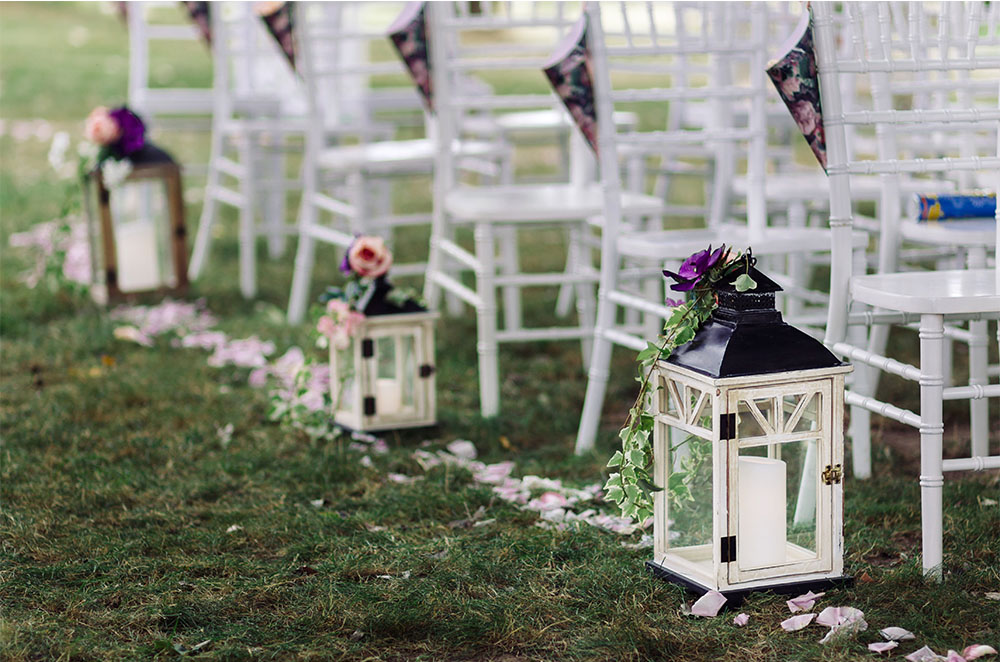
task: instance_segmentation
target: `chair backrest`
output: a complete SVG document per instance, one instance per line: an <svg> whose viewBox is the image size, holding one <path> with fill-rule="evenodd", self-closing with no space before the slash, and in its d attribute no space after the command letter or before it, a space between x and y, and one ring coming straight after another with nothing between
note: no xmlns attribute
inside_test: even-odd
<svg viewBox="0 0 1000 662"><path fill-rule="evenodd" d="M580 15L580 4L542 1L478 2L427 2L428 34L435 111L434 126L441 144L448 145L461 138L463 122L471 116L486 116L507 111L552 110L563 112L542 71L554 48L570 30ZM451 149L438 149L435 180L446 190L454 185L455 161ZM529 84L533 91L512 93L512 89L524 90Z"/></svg>
<svg viewBox="0 0 1000 662"><path fill-rule="evenodd" d="M669 157L672 152L698 147L708 149L716 173L708 221L711 225L725 220L735 165L741 154L747 154L747 218L751 239L762 235L767 223L764 190L764 162L767 136L765 98L766 6L756 3L684 3L674 8L653 2L628 2L611 4L587 3L599 138L601 177L605 190L605 235L613 242L621 216L619 202L622 185L618 164L620 149L634 146ZM642 119L637 129L618 132L612 123L604 121L616 108L638 110ZM664 117L665 113L681 112L690 104L704 108L708 118L697 125Z"/></svg>
<svg viewBox="0 0 1000 662"><path fill-rule="evenodd" d="M362 139L384 134L385 126L379 126L374 117L379 111L396 110L418 113L421 106L418 94L407 77L404 65L391 50L386 30L405 3L399 2L378 3L368 2L299 2L299 19L296 26L299 49L299 68L305 83L312 125L353 131ZM372 81L380 77L391 77L400 81L398 85L372 90ZM371 53L374 42L382 45L384 59L373 60Z"/></svg>
<svg viewBox="0 0 1000 662"><path fill-rule="evenodd" d="M830 312L826 337L836 340L844 337L851 265L852 196L851 175L881 175L883 218L900 217L900 177L930 174L980 173L993 180L993 187L1000 188L1000 137L1000 12L983 2L941 3L846 3L847 20L835 25L833 2L812 3L830 183L830 225L833 232ZM841 83L864 77L871 91L870 106L865 109L861 98L854 109L845 110L841 97ZM848 149L846 128L872 132L878 146L875 154L852 154ZM924 141L925 149L916 152L922 141L908 137L936 135L937 139ZM854 47L839 51L836 44L846 42ZM905 102L898 102L898 92L907 92ZM979 99L977 104L966 104L973 96Z"/></svg>
<svg viewBox="0 0 1000 662"><path fill-rule="evenodd" d="M210 87L196 88L159 87L152 84L150 73L154 65L152 58L160 49L155 44L163 43L175 46L180 43L202 40L197 28L176 2L163 2L144 1L129 3L127 15L129 35L129 106L154 123L157 115L209 115L212 110L212 91ZM203 49L202 44L191 44L191 49ZM210 58L206 52L205 62L207 70Z"/></svg>

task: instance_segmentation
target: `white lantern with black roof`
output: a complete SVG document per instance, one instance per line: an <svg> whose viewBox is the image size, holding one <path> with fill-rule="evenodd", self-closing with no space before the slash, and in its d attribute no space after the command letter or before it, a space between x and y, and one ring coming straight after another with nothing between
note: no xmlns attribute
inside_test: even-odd
<svg viewBox="0 0 1000 662"><path fill-rule="evenodd" d="M718 306L689 343L679 346L667 359L658 361L653 371L653 479L662 490L654 495L654 558L646 564L653 574L703 593L712 589L739 600L748 591L766 589L792 593L851 581L843 573L843 416L845 375L851 370L811 336L783 322L774 305L779 286L755 269L749 270L757 288L739 292L733 279L717 284Z"/></svg>

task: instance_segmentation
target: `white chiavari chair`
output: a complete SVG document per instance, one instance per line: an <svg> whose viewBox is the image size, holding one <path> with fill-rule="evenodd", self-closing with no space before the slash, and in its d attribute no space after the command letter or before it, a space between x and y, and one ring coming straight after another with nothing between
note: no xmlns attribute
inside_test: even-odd
<svg viewBox="0 0 1000 662"><path fill-rule="evenodd" d="M835 27L833 3L817 2L812 5L827 142L830 183L830 222L832 233L831 296L826 341L834 351L863 367L888 372L919 384L920 400L919 414L863 393L848 391L847 403L919 429L921 460L920 470L923 568L931 577L943 577L943 472L1000 468L1000 456L989 456L988 444L974 444L969 458L943 460L944 401L1000 397L1000 385L978 383L955 387L944 387L944 340L950 329L953 337L961 321L981 322L1000 317L1000 267L859 275L852 262L850 240L853 222L852 183L857 176L878 175L884 188L881 212L883 241L899 220L900 181L909 176L965 173L1000 186L1000 53L994 38L1000 28L996 13L983 2L966 2L957 10L945 4L879 2L847 6L848 20ZM932 73L932 79L952 82L966 79L991 81L994 96L990 107L942 108L916 94L904 108L895 107L885 92L894 79L912 80L914 73ZM907 325L919 322L920 365L907 364L848 341L848 324ZM844 109L840 92L844 77L866 79L872 91L872 108ZM936 156L908 153L906 135L932 132L953 137ZM876 137L876 155L852 154L847 143L847 128L869 131ZM954 35L947 24L956 10L963 19ZM969 336L982 336L983 326L962 330ZM855 48L839 52L836 44L847 39ZM967 134L976 137L970 141L959 138Z"/></svg>

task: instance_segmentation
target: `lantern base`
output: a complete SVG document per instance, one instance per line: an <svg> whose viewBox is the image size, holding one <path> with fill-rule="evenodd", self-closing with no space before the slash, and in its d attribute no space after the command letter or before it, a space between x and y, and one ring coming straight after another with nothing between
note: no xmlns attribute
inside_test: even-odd
<svg viewBox="0 0 1000 662"><path fill-rule="evenodd" d="M854 585L854 578L850 576L843 576L809 580L761 586L745 589L732 589L719 591L727 600L725 607L739 607L749 594L755 592L769 591L778 594L800 595L808 591L820 592L827 589L848 587ZM654 561L647 561L644 566L656 578L683 586L690 592L702 595L713 589L667 569Z"/></svg>

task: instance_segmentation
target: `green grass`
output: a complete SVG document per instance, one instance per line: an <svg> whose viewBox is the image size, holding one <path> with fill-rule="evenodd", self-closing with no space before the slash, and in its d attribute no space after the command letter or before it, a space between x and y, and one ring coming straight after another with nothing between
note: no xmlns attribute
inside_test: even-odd
<svg viewBox="0 0 1000 662"><path fill-rule="evenodd" d="M620 537L588 528L560 533L535 527L535 517L493 498L464 472L435 468L413 486L387 482L388 471L421 474L410 453L428 438L435 446L459 437L474 441L487 461L516 460L518 475L540 474L580 485L598 480L634 391L630 353L618 351L598 450L580 459L570 454L585 383L577 346L565 342L502 348L504 414L488 423L477 416L474 321L469 316L439 325L439 427L386 435L392 451L366 469L338 445L316 445L267 421L265 395L245 385L245 371L209 368L201 351L173 349L164 338L152 351L113 339L114 322L87 301L59 292L26 289L15 277L27 265L26 256L7 247L8 236L58 213L61 194L45 163L47 143L10 137L11 122L39 116L75 132L91 106L124 97L127 43L124 26L92 5L0 5L0 70L7 135L0 137L0 249L2 359L0 363L0 660L113 660L175 657L169 648L211 640L198 657L216 660L342 659L401 660L851 660L867 657L864 647L881 627L899 625L917 633L918 643L897 649L905 653L926 643L938 651L1000 641L1000 603L984 600L983 591L1000 591L1000 524L997 473L950 477L945 487L945 583L926 583L920 577L917 436L892 425L876 422L876 476L868 481L846 480L846 560L857 586L832 592L820 605L851 605L862 609L873 629L854 642L820 647L821 629L785 634L777 625L788 613L780 596L754 594L745 605L751 624L735 629L728 617L697 621L679 615L684 591L646 576L641 566L649 551L624 549ZM275 322L291 283L291 254L279 261L261 260L261 299L245 302L237 294L235 228L230 217L206 275L194 288L233 336L257 334L284 347L308 344L309 331ZM208 60L194 51L178 55L165 84L197 84ZM562 245L558 235L543 234L525 243L526 263L545 265ZM483 506L496 524L468 530L446 526ZM964 433L962 407L949 407L948 446L955 451ZM414 207L427 204L427 184L397 191L398 200ZM316 284L335 278L337 254L327 250L319 261ZM551 293L528 300L532 320L551 314ZM89 41L78 49L66 45L66 35L77 26L86 27ZM914 393L887 379L884 387L915 408ZM198 137L166 135L163 142L183 141L197 158ZM222 444L216 430L230 422L236 427L231 443ZM398 250L414 252L425 238L417 232ZM912 333L893 339L912 353Z"/></svg>

